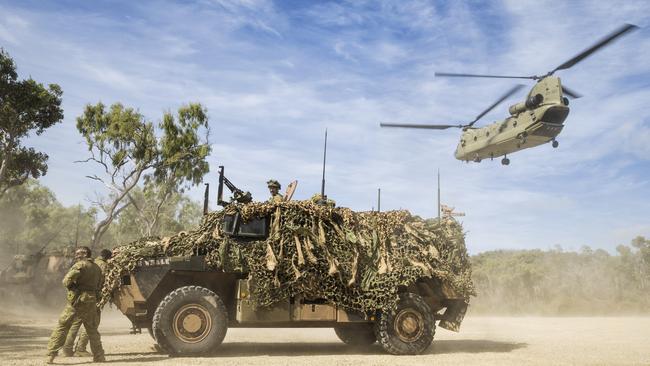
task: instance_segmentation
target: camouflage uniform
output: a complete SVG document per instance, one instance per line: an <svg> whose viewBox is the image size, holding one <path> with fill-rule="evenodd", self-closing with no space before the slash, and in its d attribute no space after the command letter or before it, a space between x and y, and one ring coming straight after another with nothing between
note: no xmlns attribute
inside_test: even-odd
<svg viewBox="0 0 650 366"><path fill-rule="evenodd" d="M270 179L272 180L267 181L267 185L271 193L271 197L269 198L268 202L273 203L277 203L284 202L284 197L278 193L281 187L280 183L276 180Z"/></svg>
<svg viewBox="0 0 650 366"><path fill-rule="evenodd" d="M76 317L73 322L68 333L65 343L62 349L63 355L72 355L74 352L87 353L86 349L89 342L89 338L84 326L81 330L79 336L79 340L77 343L76 347L74 347L75 340L80 330L82 323L82 318ZM108 263L101 256L94 259L94 263L98 265L101 271L103 277ZM99 325L101 318L101 311L98 310L97 325Z"/></svg>
<svg viewBox="0 0 650 366"><path fill-rule="evenodd" d="M104 351L102 347L100 335L97 329L99 322L99 314L97 303L103 282L102 272L98 265L88 258L77 260L63 279L63 284L68 290L67 296L68 302L60 316L58 323L51 335L48 345L48 356L52 359L64 345L69 330L75 318L79 318L87 331L95 362L104 360Z"/></svg>
<svg viewBox="0 0 650 366"><path fill-rule="evenodd" d="M277 203L284 202L284 199L282 195L278 194L271 196L268 201L268 202L273 203Z"/></svg>
<svg viewBox="0 0 650 366"><path fill-rule="evenodd" d="M330 199L325 196L325 200L319 193L313 195L310 199L312 203L316 204L320 204L331 207L335 207L336 206L336 202L334 200Z"/></svg>

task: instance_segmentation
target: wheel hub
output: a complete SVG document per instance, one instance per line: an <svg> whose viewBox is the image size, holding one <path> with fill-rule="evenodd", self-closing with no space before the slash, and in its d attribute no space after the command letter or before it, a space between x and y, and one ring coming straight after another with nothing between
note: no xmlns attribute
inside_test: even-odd
<svg viewBox="0 0 650 366"><path fill-rule="evenodd" d="M197 332L200 328L202 323L202 318L195 314L188 314L183 320L183 328L187 331L191 333L193 333Z"/></svg>
<svg viewBox="0 0 650 366"><path fill-rule="evenodd" d="M186 343L197 343L203 340L210 332L212 328L212 320L209 313L205 307L199 304L187 304L176 311L173 321L173 330L175 335L182 341Z"/></svg>
<svg viewBox="0 0 650 366"><path fill-rule="evenodd" d="M413 309L409 308L400 311L395 317L394 328L396 334L403 342L411 342L415 341L421 337L424 331L424 320L421 314Z"/></svg>

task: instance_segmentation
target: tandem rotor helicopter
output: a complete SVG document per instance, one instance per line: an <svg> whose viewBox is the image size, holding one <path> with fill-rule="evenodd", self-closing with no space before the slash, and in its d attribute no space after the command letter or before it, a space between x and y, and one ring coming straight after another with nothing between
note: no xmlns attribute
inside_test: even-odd
<svg viewBox="0 0 650 366"><path fill-rule="evenodd" d="M473 127L476 122L502 102L524 86L516 85L469 123L456 125L409 124L380 123L380 127L393 127L444 130L450 128L459 128L463 130L460 141L454 154L457 160L480 162L484 159L504 156L501 161L503 165L509 165L508 154L550 142L555 149L560 145L556 139L564 127L563 123L569 114L569 98L580 98L582 96L562 85L559 77L553 76L555 72L568 69L619 37L638 28L639 27L627 23L587 49L542 76L512 76L453 73L436 73L435 76L523 79L531 79L537 81L524 100L509 107L510 116L505 119L480 128Z"/></svg>

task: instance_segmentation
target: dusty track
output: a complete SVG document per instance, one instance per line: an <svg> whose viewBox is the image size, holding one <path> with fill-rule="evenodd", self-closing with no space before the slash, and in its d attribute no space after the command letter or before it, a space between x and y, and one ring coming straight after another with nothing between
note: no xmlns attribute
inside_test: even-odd
<svg viewBox="0 0 650 366"><path fill-rule="evenodd" d="M433 344L424 355L416 356L388 356L376 345L368 349L352 349L342 344L331 329L230 329L222 346L214 356L199 358L171 358L153 351L153 342L148 334L129 335L129 321L113 311L104 315L101 330L109 364L124 365L262 365L266 366L314 364L319 365L421 365L425 364L446 365L613 365L650 365L650 317L577 317L555 318L529 317L468 317L459 334L439 329ZM42 365L48 336L56 320L56 314L34 318L33 311L21 314L16 312L0 314L0 365ZM88 364L91 358L61 358L56 359L57 364Z"/></svg>

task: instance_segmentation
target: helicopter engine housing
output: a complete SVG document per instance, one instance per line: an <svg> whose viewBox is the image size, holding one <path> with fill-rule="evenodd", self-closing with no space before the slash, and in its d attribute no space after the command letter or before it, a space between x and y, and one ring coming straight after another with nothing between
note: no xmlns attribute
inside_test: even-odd
<svg viewBox="0 0 650 366"><path fill-rule="evenodd" d="M526 111L528 109L525 102L521 102L510 106L509 108L509 112L511 116L516 116L521 113Z"/></svg>
<svg viewBox="0 0 650 366"><path fill-rule="evenodd" d="M532 109L536 107L541 104L544 100L544 98L542 94L537 93L537 94L532 95L527 98L525 104L528 109Z"/></svg>
<svg viewBox="0 0 650 366"><path fill-rule="evenodd" d="M525 102L521 102L513 105L509 107L509 112L512 116L516 116L521 113L527 110L531 110L535 108L541 104L544 100L544 96L538 92L537 94L531 95L527 98Z"/></svg>

